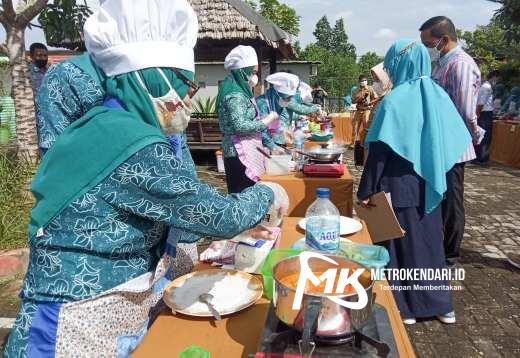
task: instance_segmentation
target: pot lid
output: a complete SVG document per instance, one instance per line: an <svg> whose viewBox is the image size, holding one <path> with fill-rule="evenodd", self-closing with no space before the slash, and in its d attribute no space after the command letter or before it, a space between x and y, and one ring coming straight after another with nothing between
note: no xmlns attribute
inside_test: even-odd
<svg viewBox="0 0 520 358"><path fill-rule="evenodd" d="M329 147L313 146L307 150L307 153L317 155L339 155L344 153L346 149L343 147L333 147L335 146Z"/></svg>

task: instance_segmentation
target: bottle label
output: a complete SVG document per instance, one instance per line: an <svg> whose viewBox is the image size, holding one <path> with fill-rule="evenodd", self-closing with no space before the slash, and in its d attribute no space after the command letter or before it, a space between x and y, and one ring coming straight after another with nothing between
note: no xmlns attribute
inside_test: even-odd
<svg viewBox="0 0 520 358"><path fill-rule="evenodd" d="M339 218L331 217L311 217L306 220L306 246L314 250L335 252L339 249L340 237L340 225Z"/></svg>

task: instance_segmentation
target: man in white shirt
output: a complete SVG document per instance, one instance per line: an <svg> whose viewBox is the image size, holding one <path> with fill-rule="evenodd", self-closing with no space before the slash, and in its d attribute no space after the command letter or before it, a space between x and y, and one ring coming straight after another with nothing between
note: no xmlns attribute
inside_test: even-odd
<svg viewBox="0 0 520 358"><path fill-rule="evenodd" d="M478 125L486 131L486 133L481 143L476 148L476 153L477 157L476 162L479 164L484 164L489 161L492 130L493 124L493 117L494 105L493 90L498 80L498 71L490 71L485 82L484 81L479 90L477 105L478 121Z"/></svg>

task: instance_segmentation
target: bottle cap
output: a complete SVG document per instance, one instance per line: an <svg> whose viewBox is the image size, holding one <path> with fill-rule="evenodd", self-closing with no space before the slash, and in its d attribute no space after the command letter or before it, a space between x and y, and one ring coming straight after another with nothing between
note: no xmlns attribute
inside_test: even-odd
<svg viewBox="0 0 520 358"><path fill-rule="evenodd" d="M209 352L202 348L194 345L189 347L180 353L179 356L181 358L209 358L211 357Z"/></svg>
<svg viewBox="0 0 520 358"><path fill-rule="evenodd" d="M329 198L330 196L330 189L328 188L317 188L316 193L318 198Z"/></svg>

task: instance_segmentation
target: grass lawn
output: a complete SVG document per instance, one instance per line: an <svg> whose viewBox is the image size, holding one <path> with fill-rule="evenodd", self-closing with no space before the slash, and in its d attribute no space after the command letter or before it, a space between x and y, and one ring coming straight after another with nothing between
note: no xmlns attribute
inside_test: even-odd
<svg viewBox="0 0 520 358"><path fill-rule="evenodd" d="M34 204L34 200L28 189L30 181L34 172L35 165L26 159L17 159L0 150L0 251L18 248L27 246L27 227L29 220L29 214L30 210Z"/></svg>

